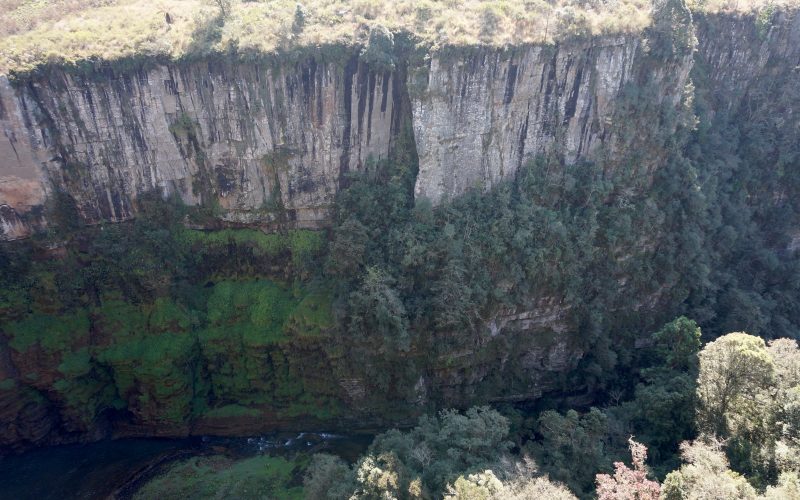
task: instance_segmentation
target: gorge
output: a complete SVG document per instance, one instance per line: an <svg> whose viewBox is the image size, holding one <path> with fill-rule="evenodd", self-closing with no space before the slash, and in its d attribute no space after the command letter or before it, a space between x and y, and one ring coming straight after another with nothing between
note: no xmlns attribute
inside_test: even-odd
<svg viewBox="0 0 800 500"><path fill-rule="evenodd" d="M650 333L681 313L694 318L711 338L735 330L771 338L800 336L800 273L800 13L779 8L764 16L692 11L682 2L669 0L653 11L653 24L641 33L570 37L556 43L457 47L432 51L413 43L412 35L373 25L365 46L327 45L251 58L226 53L176 60L91 61L79 66L47 65L0 79L0 455L39 446L122 437L246 436L264 432L353 429L374 430L413 424L419 415L443 408L495 404L589 407L623 384L639 351L652 343Z"/></svg>

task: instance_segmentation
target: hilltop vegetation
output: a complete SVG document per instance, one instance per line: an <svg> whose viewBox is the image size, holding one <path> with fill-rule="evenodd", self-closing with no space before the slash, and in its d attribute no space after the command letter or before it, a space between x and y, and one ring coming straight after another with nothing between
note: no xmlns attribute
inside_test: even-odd
<svg viewBox="0 0 800 500"><path fill-rule="evenodd" d="M247 55L266 54L298 48L331 45L351 46L365 43L371 26L380 25L392 31L411 33L420 43L433 48L481 44L500 46L511 44L552 42L574 34L599 34L638 32L649 23L649 3L643 0L623 0L610 7L594 8L589 4L507 1L413 1L385 2L377 0L340 1L312 1L300 4L292 0L247 1L165 0L158 2L139 0L109 0L81 5L67 2L37 3L38 9L25 3L15 9L9 4L1 21L5 37L0 44L4 68L23 72L43 63L69 64L84 60L111 60L134 57L179 57L234 51ZM73 11L63 17L63 9Z"/></svg>
<svg viewBox="0 0 800 500"><path fill-rule="evenodd" d="M413 41L433 51L448 47L487 45L499 47L535 43L550 44L573 37L637 33L650 26L652 2L645 0L622 0L611 2L563 0L471 0L464 2L452 0L403 0L392 2L377 0L314 0L298 3L293 0L91 0L1 0L0 5L0 73L29 71L45 64L71 65L84 61L111 61L134 58L180 58L215 53L236 53L249 57L304 48L331 45L352 46L366 43L371 27L382 26L393 32L410 34ZM783 7L797 4L797 0L697 0L693 7L699 11L716 12L772 12Z"/></svg>

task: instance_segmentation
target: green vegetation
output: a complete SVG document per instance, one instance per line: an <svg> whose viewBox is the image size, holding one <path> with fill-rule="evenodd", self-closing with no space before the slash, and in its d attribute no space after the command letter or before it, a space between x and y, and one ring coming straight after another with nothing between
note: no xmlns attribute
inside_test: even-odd
<svg viewBox="0 0 800 500"><path fill-rule="evenodd" d="M310 498L347 499L393 498L406 499L440 498L446 490L448 499L528 498L536 492L549 495L545 498L565 499L573 498L565 488L550 482L544 477L525 477L535 472L529 463L515 461L508 451L511 443L506 441L509 430L509 421L496 411L485 407L473 408L462 414L453 410L441 412L437 417L422 417L416 427L407 432L392 430L376 437L365 456L351 467L338 458L323 454L315 455L307 470L304 485L306 495ZM491 469L498 471L503 480L499 479Z"/></svg>
<svg viewBox="0 0 800 500"><path fill-rule="evenodd" d="M270 282L238 282L226 281L215 285L208 301L208 312L209 328L200 334L202 338L209 340L237 335L247 347L262 346L283 340L284 328L292 303L292 298L289 292Z"/></svg>
<svg viewBox="0 0 800 500"><path fill-rule="evenodd" d="M800 444L795 437L793 418L786 413L788 408L794 407L796 390L800 388L797 369L800 364L800 351L795 340L781 339L772 341L767 348L762 339L743 333L730 333L706 345L700 354L700 374L698 380L698 429L704 433L695 441L682 444L681 453L685 464L665 478L662 499L707 498L711 495L733 498L794 498L800 490L797 469ZM758 496L758 490L763 491L765 496Z"/></svg>
<svg viewBox="0 0 800 500"><path fill-rule="evenodd" d="M474 190L438 208L412 199L416 167L413 157L375 165L373 170L351 178L349 187L337 200L337 225L334 230L325 272L339 287L343 336L369 340L369 347L402 359L414 353L416 348L426 350L428 359L452 359L452 354L477 344L489 358L494 347L506 353L509 342L522 352L558 341L571 345L580 344L587 354L572 378L558 380L559 388L584 387L588 392L608 390L625 384L619 372L635 365L632 343L642 329L653 327L682 310L682 302L690 295L706 265L698 219L703 217L703 203L692 164L675 160L656 175L652 189L635 196L622 187L646 182L649 175L627 164L609 173L602 162L565 165L556 155L537 158L521 168L515 180L500 184L488 192ZM580 337L543 331L531 336L496 339L490 336L485 322L500 310L523 311L535 300L544 298L569 305L566 332L580 332ZM508 363L498 379L486 379L482 389L491 394L529 391L530 377L518 363ZM387 373L383 366L364 366L364 377L387 389L394 386L391 378L408 374ZM660 304L656 314L644 313L642 306L650 299ZM396 397L409 398L414 381L407 379L406 392Z"/></svg>
<svg viewBox="0 0 800 500"><path fill-rule="evenodd" d="M238 405L232 404L212 409L204 413L204 416L210 418L219 418L223 419L227 418L244 417L258 417L261 413L257 410Z"/></svg>
<svg viewBox="0 0 800 500"><path fill-rule="evenodd" d="M56 316L47 314L33 315L23 320L7 325L6 329L10 339L9 346L18 351L25 351L35 344L41 345L43 349L50 351L66 350L71 344L82 341L88 334L89 324L87 315L82 311L76 313Z"/></svg>
<svg viewBox="0 0 800 500"><path fill-rule="evenodd" d="M191 230L179 222L192 214L187 207L144 198L140 217L133 223L90 228L68 223L58 235L40 235L45 239L0 248L3 265L3 320L0 329L8 340L13 363L31 368L24 385L46 393L77 429L87 429L102 412L111 409L142 424L177 430L199 418L232 415L235 410L252 417L266 410L278 416L331 418L340 408L334 381L304 367L308 349L322 351L334 326L332 289L325 281L311 279L314 262L325 249L324 234L301 230L272 235L251 229ZM30 255L49 243L51 237L63 242L65 253L57 259L31 260Z"/></svg>
<svg viewBox="0 0 800 500"><path fill-rule="evenodd" d="M193 132L196 125L189 115L185 113L181 113L169 126L169 131L174 135L187 135Z"/></svg>
<svg viewBox="0 0 800 500"><path fill-rule="evenodd" d="M656 500L736 498L755 499L795 498L800 489L797 471L800 453L794 416L800 381L800 351L795 340L779 339L766 346L762 339L742 333L730 333L699 349L699 331L693 323L681 317L658 331L645 357L650 360L643 373L693 367L696 384L685 388L685 395L698 394L696 399L663 402L682 414L688 409L689 427L677 426L667 432L670 443L683 443L668 448L648 434L651 421L641 421L639 411L648 410L650 401L642 400L641 393L670 383L664 379L636 391L633 400L581 414L573 409L563 415L551 410L540 413L538 419L513 424L494 409L474 407L464 413L443 410L437 418L422 417L417 427L405 432L394 429L376 437L366 454L351 466L331 455L315 455L307 470L304 485L306 493L314 498L443 498L451 500L525 498L575 498L567 488L548 478L561 479L582 498ZM631 437L631 433L654 443L659 452L653 470L648 464L648 448ZM629 449L632 467L621 461ZM521 415L513 409L509 412L512 422ZM614 459L613 475L600 471L609 470ZM671 416L662 414L662 427ZM536 432L526 429L532 421ZM677 467L667 474L669 463ZM518 440L513 450L510 438Z"/></svg>
<svg viewBox="0 0 800 500"><path fill-rule="evenodd" d="M302 359L293 360L292 341L302 338L312 338L316 342L322 342L333 323L328 293L318 289L304 296L295 297L291 291L270 282L237 282L229 281L216 284L208 299L208 325L197 332L198 344L207 374L213 399L274 408L284 407L288 416L316 415L320 418L330 417L337 403L325 397L336 393L329 380L319 386L306 387Z"/></svg>
<svg viewBox="0 0 800 500"><path fill-rule="evenodd" d="M332 313L333 293L330 287L320 286L310 288L307 295L305 295L287 317L285 325L295 336L319 336L330 330L336 325Z"/></svg>
<svg viewBox="0 0 800 500"><path fill-rule="evenodd" d="M770 0L766 1L758 0L744 0L740 1L722 0L695 0L687 2L692 9L697 11L711 14L724 13L732 13L747 14L758 13L759 16L770 16L775 12L781 9L792 9L798 6L796 0Z"/></svg>
<svg viewBox="0 0 800 500"><path fill-rule="evenodd" d="M474 499L489 500L525 500L538 498L556 500L575 500L575 496L561 484L552 482L545 476L534 476L535 472L512 475L510 479L501 482L492 470L487 470L480 473L471 474L457 478L453 485L448 485L447 494L443 495L445 500L470 500Z"/></svg>
<svg viewBox="0 0 800 500"><path fill-rule="evenodd" d="M222 498L252 499L275 498L300 500L304 498L301 487L291 485L296 464L283 458L262 456L237 461L221 456L210 456L193 458L172 466L164 473L149 482L133 496L137 499L149 499Z"/></svg>
<svg viewBox="0 0 800 500"><path fill-rule="evenodd" d="M296 257L297 262L301 262L319 251L323 243L322 237L316 232L305 230L290 230L287 235L267 234L257 230L247 229L224 229L214 231L186 230L179 236L185 239L187 244L194 245L202 251L231 245L238 246L250 246L257 257L277 257L281 252L289 251Z"/></svg>

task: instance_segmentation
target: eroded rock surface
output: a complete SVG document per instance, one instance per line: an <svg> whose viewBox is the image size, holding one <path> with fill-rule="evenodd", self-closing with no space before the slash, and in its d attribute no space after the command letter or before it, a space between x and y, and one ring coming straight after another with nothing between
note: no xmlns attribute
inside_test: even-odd
<svg viewBox="0 0 800 500"><path fill-rule="evenodd" d="M82 216L90 223L102 220L121 221L135 216L138 195L158 189L165 197L175 193L187 204L219 204L227 220L243 222L269 222L278 210L286 211L298 227L316 227L325 222L337 188L347 172L361 169L368 158L386 158L399 129L402 82L396 74L371 71L355 59L342 63L323 63L310 59L296 64L267 65L208 62L163 66L126 73L109 72L85 77L54 69L46 79L31 80L14 89L4 80L0 86L2 102L0 117L5 134L0 163L0 203L16 209L42 204L43 194L51 187L64 190L75 199ZM17 196L22 183L34 181L40 188L26 197ZM13 229L2 236L8 240L20 231Z"/></svg>

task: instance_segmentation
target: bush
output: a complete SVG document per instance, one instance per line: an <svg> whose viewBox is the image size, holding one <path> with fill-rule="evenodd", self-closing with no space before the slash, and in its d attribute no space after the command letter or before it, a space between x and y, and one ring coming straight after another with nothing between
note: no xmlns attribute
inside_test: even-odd
<svg viewBox="0 0 800 500"><path fill-rule="evenodd" d="M393 70L395 67L394 42L394 38L391 32L385 27L376 23L370 30L368 44L361 52L361 59L366 63L372 66L377 70Z"/></svg>
<svg viewBox="0 0 800 500"><path fill-rule="evenodd" d="M303 5L298 3L296 6L292 26L292 33L296 35L301 34L305 27L307 15L309 14Z"/></svg>

